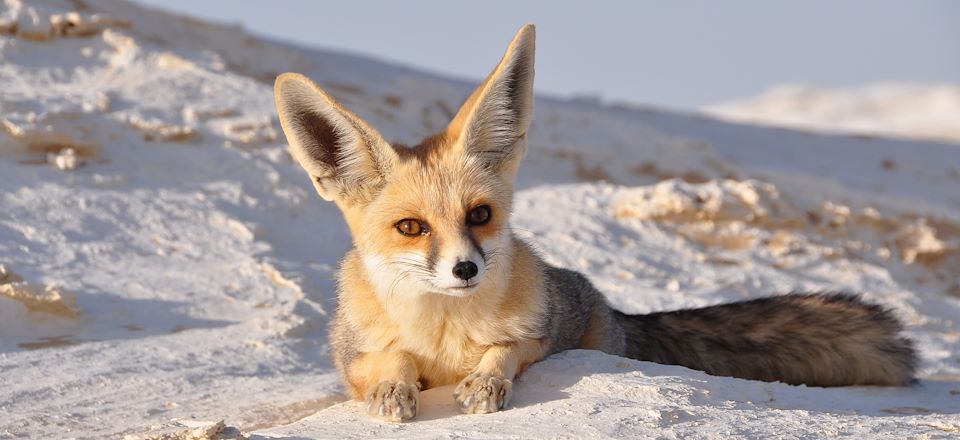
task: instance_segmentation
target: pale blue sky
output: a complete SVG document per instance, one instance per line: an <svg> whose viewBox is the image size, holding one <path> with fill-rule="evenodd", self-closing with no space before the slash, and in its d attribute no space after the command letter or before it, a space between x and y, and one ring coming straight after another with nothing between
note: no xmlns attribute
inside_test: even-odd
<svg viewBox="0 0 960 440"><path fill-rule="evenodd" d="M747 1L629 1L615 2L555 1L352 1L136 0L174 11L227 23L239 23L252 32L308 46L348 51L468 79L479 79L493 67L515 31L527 21L538 25L537 90L559 96L596 95L605 100L686 109L756 94L772 85L789 82L847 85L886 80L937 81L960 83L960 1L941 0Z"/></svg>

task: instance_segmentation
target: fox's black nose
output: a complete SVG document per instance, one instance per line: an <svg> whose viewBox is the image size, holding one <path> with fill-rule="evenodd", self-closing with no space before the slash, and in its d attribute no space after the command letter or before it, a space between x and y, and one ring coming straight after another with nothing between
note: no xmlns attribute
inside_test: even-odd
<svg viewBox="0 0 960 440"><path fill-rule="evenodd" d="M453 269L453 273L456 277L465 281L470 279L477 275L478 271L478 268L476 264L470 261L464 261L456 264Z"/></svg>

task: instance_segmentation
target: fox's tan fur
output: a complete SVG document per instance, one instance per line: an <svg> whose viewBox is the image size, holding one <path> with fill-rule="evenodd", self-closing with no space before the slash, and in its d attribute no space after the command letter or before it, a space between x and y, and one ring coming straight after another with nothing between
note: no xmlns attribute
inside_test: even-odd
<svg viewBox="0 0 960 440"><path fill-rule="evenodd" d="M501 62L468 99L446 130L412 148L389 145L375 130L303 76L288 73L278 77L275 90L279 115L294 157L305 168L322 198L335 202L343 212L354 239L354 248L346 255L339 273L339 303L331 334L335 362L353 398L366 401L369 414L392 420L405 420L415 416L420 388L458 383L454 397L465 412L494 412L509 403L513 379L532 363L560 350L582 348L701 369L714 374L815 385L902 384L910 379L915 361L909 342L897 336L900 324L883 309L843 295L791 295L702 309L638 316L623 315L610 309L599 292L581 274L549 266L509 229L514 179L525 150L533 103L534 27L528 24L515 36ZM413 220L417 234L406 234L400 223Z"/></svg>

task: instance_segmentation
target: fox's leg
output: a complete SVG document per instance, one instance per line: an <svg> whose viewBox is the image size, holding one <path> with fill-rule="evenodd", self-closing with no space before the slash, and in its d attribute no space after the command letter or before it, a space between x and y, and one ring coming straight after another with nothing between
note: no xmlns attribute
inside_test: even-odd
<svg viewBox="0 0 960 440"><path fill-rule="evenodd" d="M510 401L512 390L512 382L516 375L532 363L541 359L545 352L545 344L538 340L524 340L517 342L490 346L483 355L476 369L459 383L454 392L455 401L460 405L462 411L468 413L492 413L504 408Z"/></svg>
<svg viewBox="0 0 960 440"><path fill-rule="evenodd" d="M387 352L372 352L362 353L349 364L347 376L355 398L365 400L367 414L391 421L402 421L412 419L417 413L419 388L417 367L410 355L399 351L389 351Z"/></svg>

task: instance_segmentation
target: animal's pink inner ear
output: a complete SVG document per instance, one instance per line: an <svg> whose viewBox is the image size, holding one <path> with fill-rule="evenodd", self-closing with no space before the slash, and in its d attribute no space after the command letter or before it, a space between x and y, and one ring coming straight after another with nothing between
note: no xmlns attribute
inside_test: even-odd
<svg viewBox="0 0 960 440"><path fill-rule="evenodd" d="M313 158L335 169L337 164L337 151L343 140L343 136L328 119L318 112L309 109L305 109L292 115L293 130L300 132L305 139L301 141L308 154Z"/></svg>

